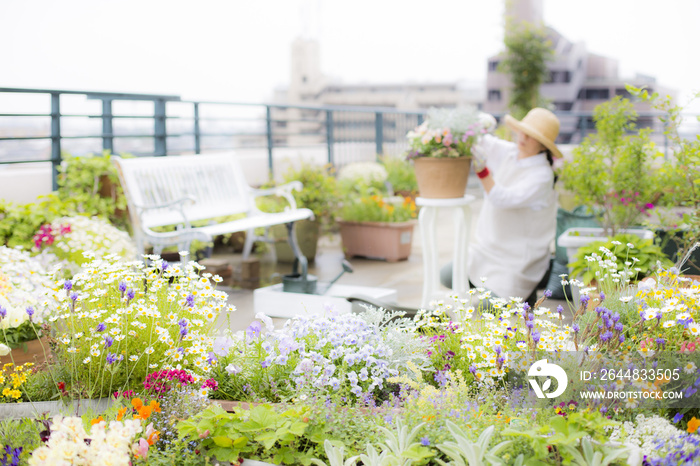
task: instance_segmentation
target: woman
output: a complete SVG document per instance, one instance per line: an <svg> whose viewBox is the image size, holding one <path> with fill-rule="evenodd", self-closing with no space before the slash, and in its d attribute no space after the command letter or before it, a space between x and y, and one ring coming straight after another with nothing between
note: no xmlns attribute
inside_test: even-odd
<svg viewBox="0 0 700 466"><path fill-rule="evenodd" d="M469 249L467 271L471 283L491 290L493 295L503 298L520 297L533 304L536 297L536 288L547 272L550 261L550 247L556 231L556 198L554 188L553 158L560 158L561 154L554 142L559 132L559 121L553 113L543 108L533 108L520 122L507 114L504 122L517 133L517 143L508 142L486 134L473 148L473 167L485 191L484 201L477 223L475 235Z"/></svg>

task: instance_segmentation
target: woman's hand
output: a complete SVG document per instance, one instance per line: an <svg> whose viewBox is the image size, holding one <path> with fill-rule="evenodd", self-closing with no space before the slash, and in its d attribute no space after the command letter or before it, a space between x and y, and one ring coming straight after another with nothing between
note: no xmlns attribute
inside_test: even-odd
<svg viewBox="0 0 700 466"><path fill-rule="evenodd" d="M483 147L483 138L484 137L480 136L472 147L472 165L476 174L480 173L486 166L486 161L487 155Z"/></svg>

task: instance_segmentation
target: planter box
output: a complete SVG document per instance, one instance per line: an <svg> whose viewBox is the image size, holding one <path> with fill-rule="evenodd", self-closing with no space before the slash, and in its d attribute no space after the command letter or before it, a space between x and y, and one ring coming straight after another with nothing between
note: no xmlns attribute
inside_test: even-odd
<svg viewBox="0 0 700 466"><path fill-rule="evenodd" d="M566 248L568 261L571 262L575 256L579 248L596 241L604 241L608 238L603 233L603 228L587 227L580 227L578 228L569 228L562 233L557 240L557 244L562 247ZM654 231L643 229L627 229L619 232L621 233L634 234L643 239L653 240L654 236Z"/></svg>
<svg viewBox="0 0 700 466"><path fill-rule="evenodd" d="M14 403L0 403L0 419L10 419L37 418L46 413L50 417L60 414L71 415L81 415L90 410L94 411L97 414L103 412L111 406L115 400L111 398L102 398L100 399L88 399L76 400L66 403L60 400L51 401Z"/></svg>
<svg viewBox="0 0 700 466"><path fill-rule="evenodd" d="M26 363L33 363L36 365L43 364L46 360L47 354L44 353L44 349L49 354L50 350L47 337L44 337L40 340L36 339L24 342L20 347L12 349L11 354L0 357L0 365L2 365L14 362L16 366L22 365Z"/></svg>
<svg viewBox="0 0 700 466"><path fill-rule="evenodd" d="M290 318L299 315L322 315L325 311L326 307L330 305L339 313L343 314L353 312L353 304L347 298L357 296L361 296L391 304L395 304L397 300L397 293L395 289L351 285L334 284L323 294L311 294L288 292L283 291L283 283L256 289L254 293L254 310L256 314L261 312L271 317ZM317 287L323 291L327 284L319 283Z"/></svg>
<svg viewBox="0 0 700 466"><path fill-rule="evenodd" d="M406 259L410 256L413 236L413 231L416 221L412 220L407 222L392 223L388 222L359 222L339 221L340 231L346 258L361 256L374 259L383 259L390 263Z"/></svg>
<svg viewBox="0 0 700 466"><path fill-rule="evenodd" d="M603 229L594 227L580 227L576 228L570 228L566 230L558 237L557 242L558 246L565 248L567 254L568 262L572 262L579 248L587 245L593 242L607 240L607 236L603 235ZM643 229L626 229L619 232L637 235L643 239L653 240L654 236L654 231ZM571 286L571 293L573 305L578 305L580 297L579 289L575 286ZM571 274L571 268L569 268L569 274Z"/></svg>

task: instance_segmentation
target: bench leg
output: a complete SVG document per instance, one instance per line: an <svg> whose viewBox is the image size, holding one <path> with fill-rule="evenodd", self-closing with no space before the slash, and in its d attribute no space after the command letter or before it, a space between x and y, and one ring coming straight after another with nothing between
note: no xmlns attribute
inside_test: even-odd
<svg viewBox="0 0 700 466"><path fill-rule="evenodd" d="M247 260L252 250L255 240L255 234L254 229L246 230L246 236L243 251L243 260Z"/></svg>

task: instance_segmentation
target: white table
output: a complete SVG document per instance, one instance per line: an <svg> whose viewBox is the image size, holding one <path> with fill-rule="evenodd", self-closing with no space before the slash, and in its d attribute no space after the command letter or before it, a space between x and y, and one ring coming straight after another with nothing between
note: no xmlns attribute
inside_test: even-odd
<svg viewBox="0 0 700 466"><path fill-rule="evenodd" d="M427 308L431 300L436 299L440 285L440 271L438 261L438 248L436 234L436 222L438 209L443 208L453 209L455 236L454 242L452 288L457 295L464 297L469 289L466 267L471 228L471 209L470 205L476 198L470 194L460 198L439 199L416 197L416 205L421 207L419 214L419 225L422 241L424 269L423 290L421 308Z"/></svg>

